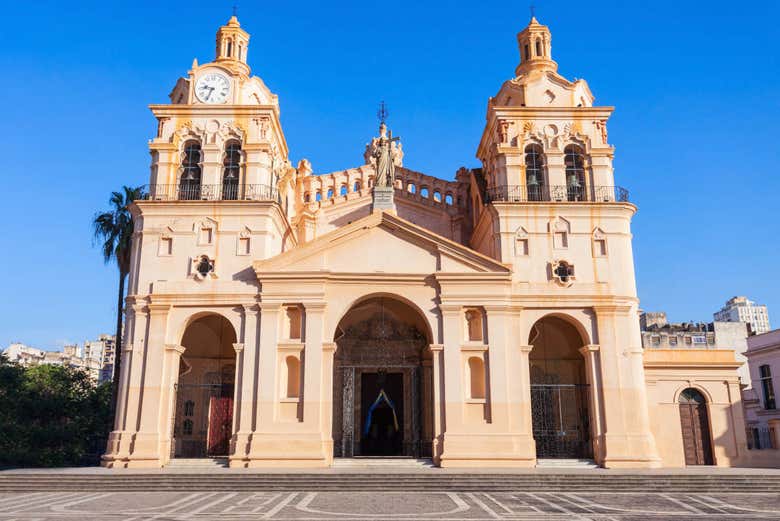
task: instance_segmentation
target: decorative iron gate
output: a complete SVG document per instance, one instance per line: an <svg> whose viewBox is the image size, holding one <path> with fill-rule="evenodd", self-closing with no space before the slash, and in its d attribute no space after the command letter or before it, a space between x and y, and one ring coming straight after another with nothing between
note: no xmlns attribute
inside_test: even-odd
<svg viewBox="0 0 780 521"><path fill-rule="evenodd" d="M232 432L233 384L175 384L176 410L174 414L172 456L182 458L200 458L214 456L223 456L228 454L229 441Z"/></svg>
<svg viewBox="0 0 780 521"><path fill-rule="evenodd" d="M581 384L531 384L531 393L533 433L536 445L537 458L592 458L592 444L590 438L589 411L588 403L589 385Z"/></svg>

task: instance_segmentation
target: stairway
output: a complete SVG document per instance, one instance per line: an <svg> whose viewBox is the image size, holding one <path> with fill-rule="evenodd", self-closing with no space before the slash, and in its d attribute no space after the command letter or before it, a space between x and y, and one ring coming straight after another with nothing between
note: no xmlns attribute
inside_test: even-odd
<svg viewBox="0 0 780 521"><path fill-rule="evenodd" d="M200 472L85 469L82 474L75 471L0 471L0 492L88 491L93 492L182 491L219 491L242 492L273 491L392 491L441 492L585 492L712 493L764 493L780 495L780 474L771 472L761 473L714 472L709 474L680 472L664 473L657 472L615 473L605 470L540 472L530 470L522 473L492 472L477 473L436 469L425 469L408 472L377 471L291 470L287 473L256 472L252 470L213 470Z"/></svg>

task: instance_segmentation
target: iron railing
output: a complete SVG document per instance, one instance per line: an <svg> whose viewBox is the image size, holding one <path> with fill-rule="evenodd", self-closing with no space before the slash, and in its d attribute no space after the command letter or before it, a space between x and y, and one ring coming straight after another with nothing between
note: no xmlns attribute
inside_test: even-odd
<svg viewBox="0 0 780 521"><path fill-rule="evenodd" d="M182 183L177 185L163 184L150 185L144 188L144 199L156 201L173 201L177 200L184 201L244 200L267 201L279 201L278 191L273 186L258 184L248 184L228 183L216 185L207 185Z"/></svg>
<svg viewBox="0 0 780 521"><path fill-rule="evenodd" d="M746 427L747 448L750 450L771 449L777 448L775 445L775 433L773 428L757 427Z"/></svg>
<svg viewBox="0 0 780 521"><path fill-rule="evenodd" d="M593 202L597 203L614 202L629 202L629 193L627 189L617 186L577 186L557 185L547 186L541 185L535 186L513 185L490 187L486 192L486 203L497 202Z"/></svg>

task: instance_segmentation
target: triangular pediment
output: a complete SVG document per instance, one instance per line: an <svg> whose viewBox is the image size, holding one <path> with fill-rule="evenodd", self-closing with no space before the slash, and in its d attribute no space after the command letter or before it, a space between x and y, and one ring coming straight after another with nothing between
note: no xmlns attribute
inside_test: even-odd
<svg viewBox="0 0 780 521"><path fill-rule="evenodd" d="M386 212L373 214L272 258L254 262L254 268L259 278L286 273L310 273L319 272L368 274L375 273L398 274L428 274L442 273L465 274L493 274L510 275L509 267L493 259Z"/></svg>

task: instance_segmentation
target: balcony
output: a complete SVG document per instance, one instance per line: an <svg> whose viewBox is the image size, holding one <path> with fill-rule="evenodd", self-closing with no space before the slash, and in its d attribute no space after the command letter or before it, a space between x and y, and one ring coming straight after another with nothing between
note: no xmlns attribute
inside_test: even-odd
<svg viewBox="0 0 780 521"><path fill-rule="evenodd" d="M207 201L230 200L275 201L279 202L278 191L273 186L257 184L243 184L233 183L217 185L183 184L173 185L161 184L145 186L143 199L153 201Z"/></svg>
<svg viewBox="0 0 780 521"><path fill-rule="evenodd" d="M629 202L629 193L627 189L617 186L572 186L560 185L528 187L523 185L510 185L488 188L486 192L485 203L498 202L583 202L602 203Z"/></svg>

